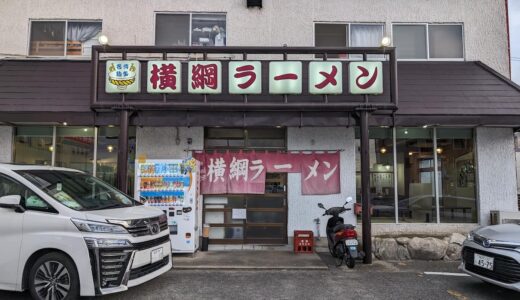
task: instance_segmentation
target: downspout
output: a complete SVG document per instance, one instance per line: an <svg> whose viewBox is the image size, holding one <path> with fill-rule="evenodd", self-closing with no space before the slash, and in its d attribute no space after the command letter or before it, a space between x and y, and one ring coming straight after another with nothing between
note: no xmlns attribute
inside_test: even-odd
<svg viewBox="0 0 520 300"><path fill-rule="evenodd" d="M510 32L509 13L509 11L508 0L505 0L506 21L507 37L508 52L509 68L509 78L512 79L512 73L511 54L511 49Z"/></svg>

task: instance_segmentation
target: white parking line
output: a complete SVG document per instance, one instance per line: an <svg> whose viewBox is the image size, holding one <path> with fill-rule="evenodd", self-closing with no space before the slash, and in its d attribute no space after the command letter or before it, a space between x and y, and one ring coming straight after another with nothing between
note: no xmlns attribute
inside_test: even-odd
<svg viewBox="0 0 520 300"><path fill-rule="evenodd" d="M463 273L458 273L440 272L424 272L425 275L432 275L449 276L467 277L470 277L470 275Z"/></svg>

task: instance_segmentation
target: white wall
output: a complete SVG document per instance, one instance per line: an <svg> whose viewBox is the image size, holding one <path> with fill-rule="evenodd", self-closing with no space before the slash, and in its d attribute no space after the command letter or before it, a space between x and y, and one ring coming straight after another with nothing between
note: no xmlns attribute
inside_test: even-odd
<svg viewBox="0 0 520 300"><path fill-rule="evenodd" d="M136 158L143 156L149 159L180 159L188 157L189 153L184 150L202 150L204 142L203 138L204 132L203 127L179 127L179 131L180 145L176 144L176 127L136 127ZM192 138L192 144L188 146L187 139Z"/></svg>
<svg viewBox="0 0 520 300"><path fill-rule="evenodd" d="M227 13L227 45L238 46L280 46L284 44L291 46L314 46L314 22L372 22L385 23L387 35L391 36L391 23L396 22L454 22L463 23L465 28L465 51L467 60L481 60L504 75L509 77L509 71L505 0L324 0L263 0L263 9L246 9L245 0L228 0L224 1L206 0L152 0L123 0L100 1L64 0L2 0L0 17L0 54L28 55L29 19L103 19L103 30L113 45L153 45L155 36L155 12L218 12Z"/></svg>
<svg viewBox="0 0 520 300"><path fill-rule="evenodd" d="M0 162L6 162L8 163L12 162L13 146L13 128L8 126L0 126Z"/></svg>
<svg viewBox="0 0 520 300"><path fill-rule="evenodd" d="M341 193L333 195L315 195L303 196L301 193L301 175L297 173L288 174L288 235L293 236L294 230L313 230L316 235L316 226L313 220L320 216L320 233L322 237L325 236L326 224L329 217L322 217L323 211L316 205L321 202L325 207L340 206L344 204L345 200L348 196L355 198L355 137L353 128L335 127L307 128L299 128L289 127L287 133L287 144L288 150L345 150L340 153L340 169ZM355 224L356 220L353 212L349 211L342 215L346 223Z"/></svg>
<svg viewBox="0 0 520 300"><path fill-rule="evenodd" d="M489 216L491 210L518 211L517 198L517 187L513 130L509 128L491 128L479 127L476 131L476 147L477 163L478 183L479 209L480 213L478 222L482 225L489 225Z"/></svg>

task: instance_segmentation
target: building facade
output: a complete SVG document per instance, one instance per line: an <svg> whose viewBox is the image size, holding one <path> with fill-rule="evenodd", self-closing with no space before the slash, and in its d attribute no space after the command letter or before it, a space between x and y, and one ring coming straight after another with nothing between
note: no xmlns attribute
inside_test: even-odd
<svg viewBox="0 0 520 300"><path fill-rule="evenodd" d="M520 124L520 88L509 80L510 74L506 0L384 0L354 1L262 0L262 7L248 7L243 0L215 1L114 1L97 3L59 0L30 2L2 1L2 13L10 17L0 19L2 42L0 48L0 161L54 165L81 169L115 184L120 120L118 111L90 109L91 49L101 35L108 36L110 46L230 46L379 47L382 37L390 37L397 53L400 102L396 113L374 113L369 121L370 190L374 235L447 235L453 232L465 232L477 226L488 224L491 210L518 211L514 131ZM202 221L211 225L210 237L215 243L234 244L263 243L287 244L296 230L316 230L316 219L320 219L320 232L324 236L326 221L316 203L322 203L327 207L342 204L349 195L361 201L360 129L354 112L291 111L274 113L193 111L188 109L166 111L134 111L130 118L128 179L132 187L134 160L141 158L160 159L189 157L193 151L247 150L294 151L340 151L340 194L324 195L301 195L301 174L267 175L265 195L206 195L202 207ZM247 220L234 220L229 213L234 208L249 209ZM328 58L346 63L360 59L358 55L336 54ZM203 58L198 56L171 53L167 58L184 61ZM323 59L323 55L300 54L290 58L306 61ZM261 60L279 59L273 53L248 57ZM155 57L148 52L132 56L142 62ZM222 61L240 59L237 54L215 55ZM345 220L355 224L357 216L348 214ZM274 186L284 186L276 193L266 192ZM381 55L371 55L369 60L386 60ZM104 59L116 57L106 53Z"/></svg>

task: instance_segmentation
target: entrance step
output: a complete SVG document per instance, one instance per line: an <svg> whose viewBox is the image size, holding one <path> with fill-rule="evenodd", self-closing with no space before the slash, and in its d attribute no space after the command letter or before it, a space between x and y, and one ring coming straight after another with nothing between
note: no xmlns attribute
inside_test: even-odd
<svg viewBox="0 0 520 300"><path fill-rule="evenodd" d="M295 254L289 251L211 251L207 252L198 252L193 255L173 255L173 264L175 269L196 269L201 270L207 269L250 270L328 270L327 266L316 253L306 254Z"/></svg>
<svg viewBox="0 0 520 300"><path fill-rule="evenodd" d="M250 244L224 245L220 245L210 244L208 248L209 251L234 251L238 250L253 251L292 251L292 245L267 245L263 244L263 245Z"/></svg>

